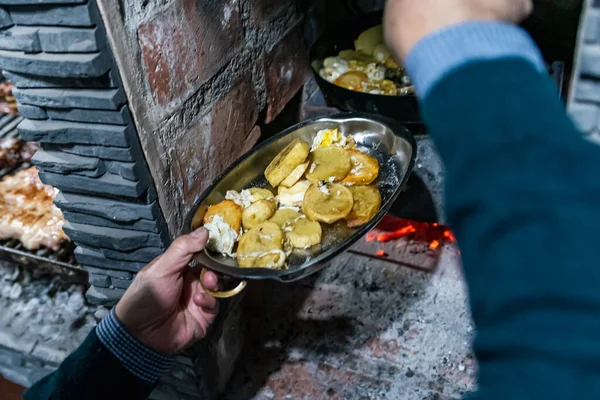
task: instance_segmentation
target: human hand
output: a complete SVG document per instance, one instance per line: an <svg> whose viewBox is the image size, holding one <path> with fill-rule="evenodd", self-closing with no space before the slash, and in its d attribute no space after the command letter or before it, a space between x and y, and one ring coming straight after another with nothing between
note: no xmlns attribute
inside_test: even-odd
<svg viewBox="0 0 600 400"><path fill-rule="evenodd" d="M209 327L216 317L218 310L218 300L204 292L199 281L199 270L191 271L188 265L194 254L202 250L205 246L208 239L208 231L204 228L200 228L190 234L177 238L162 256L158 257L140 271L115 308L116 316L129 332L144 344L157 352L167 355L175 354L204 337ZM217 290L217 276L209 271L204 277L204 286L210 290Z"/></svg>
<svg viewBox="0 0 600 400"><path fill-rule="evenodd" d="M429 34L448 26L471 21L500 21L512 23L518 23L530 14L533 8L532 0L387 0L384 15L384 25L386 41L390 49L398 59L404 59L416 43Z"/></svg>

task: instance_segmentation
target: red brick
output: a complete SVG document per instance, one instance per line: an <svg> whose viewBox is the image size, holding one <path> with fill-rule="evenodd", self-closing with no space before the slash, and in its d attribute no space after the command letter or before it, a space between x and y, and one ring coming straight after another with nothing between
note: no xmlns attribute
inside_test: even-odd
<svg viewBox="0 0 600 400"><path fill-rule="evenodd" d="M174 178L175 182L181 182L184 200L191 205L195 199L220 173L249 149L253 147L260 135L260 131L254 128L258 115L255 97L250 76L245 76L231 91L215 104L211 112L189 127L180 139L174 141L174 146L172 154Z"/></svg>
<svg viewBox="0 0 600 400"><path fill-rule="evenodd" d="M285 10L296 6L296 0L251 0L252 13L258 27L263 27Z"/></svg>
<svg viewBox="0 0 600 400"><path fill-rule="evenodd" d="M303 40L301 30L301 24L297 24L294 28L290 30L270 52L265 56L265 77L267 93L267 106L266 123L270 122L277 116L300 89L306 80L309 70L309 65L307 52Z"/></svg>
<svg viewBox="0 0 600 400"><path fill-rule="evenodd" d="M141 23L138 27L138 39L141 49L147 79L154 99L159 104L167 107L196 91L199 86L230 60L242 43L243 29L240 17L239 0L212 1L192 0L178 0L172 5L149 21Z"/></svg>

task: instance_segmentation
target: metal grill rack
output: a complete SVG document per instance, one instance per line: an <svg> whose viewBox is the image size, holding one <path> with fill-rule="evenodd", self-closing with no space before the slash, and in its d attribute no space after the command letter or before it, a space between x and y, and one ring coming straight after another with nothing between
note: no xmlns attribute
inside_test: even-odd
<svg viewBox="0 0 600 400"><path fill-rule="evenodd" d="M74 246L71 242L66 243L57 251L47 248L41 248L37 250L27 250L20 241L15 239L9 240L0 240L0 259L15 264L31 269L35 269L37 275L51 274L52 275L61 275L66 277L70 280L86 282L88 274L77 265L73 255ZM6 138L18 136L16 127L23 119L23 117L12 115L0 114L0 140ZM31 163L24 163L14 168L7 168L0 170L0 179L7 175L15 173L19 171L30 167Z"/></svg>

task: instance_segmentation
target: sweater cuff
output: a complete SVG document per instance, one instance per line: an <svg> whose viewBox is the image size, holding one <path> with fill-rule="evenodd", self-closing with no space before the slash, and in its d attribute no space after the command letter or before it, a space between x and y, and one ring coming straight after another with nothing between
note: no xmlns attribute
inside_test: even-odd
<svg viewBox="0 0 600 400"><path fill-rule="evenodd" d="M150 385L154 384L160 377L168 373L171 369L174 363L175 357L160 354L146 346L127 332L123 325L118 321L114 309L104 318L96 328L96 332L99 339L102 343L121 363L128 371L141 380Z"/></svg>
<svg viewBox="0 0 600 400"><path fill-rule="evenodd" d="M525 30L511 24L496 22L475 21L452 26L442 29L427 36L416 44L406 57L405 68L415 87L417 93L420 98L424 98L435 85L453 70L471 62L508 58L522 58L530 62L540 71L546 71L543 58L535 43Z"/></svg>

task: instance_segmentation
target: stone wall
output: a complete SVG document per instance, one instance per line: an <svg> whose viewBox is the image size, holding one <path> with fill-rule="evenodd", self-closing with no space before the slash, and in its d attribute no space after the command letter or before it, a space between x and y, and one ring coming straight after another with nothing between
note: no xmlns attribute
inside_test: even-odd
<svg viewBox="0 0 600 400"><path fill-rule="evenodd" d="M39 170L42 181L61 190L55 202L62 210L67 220L64 230L76 244L75 258L88 270L91 286L87 293L88 301L97 304L112 305L119 299L135 274L141 267L161 253L170 239L156 196L156 191L139 142L128 104L96 4L91 0L0 0L0 65L4 74L15 86L14 95L18 99L20 113L26 118L19 126L19 132L24 140L41 142L41 148L32 160Z"/></svg>
<svg viewBox="0 0 600 400"><path fill-rule="evenodd" d="M157 187L159 200L172 235L180 231L185 215L202 192L223 169L254 145L261 134L259 125L271 122L303 85L307 71L307 55L302 36L302 19L295 0L230 0L216 1L184 0L114 1L97 0L125 87L144 152Z"/></svg>

